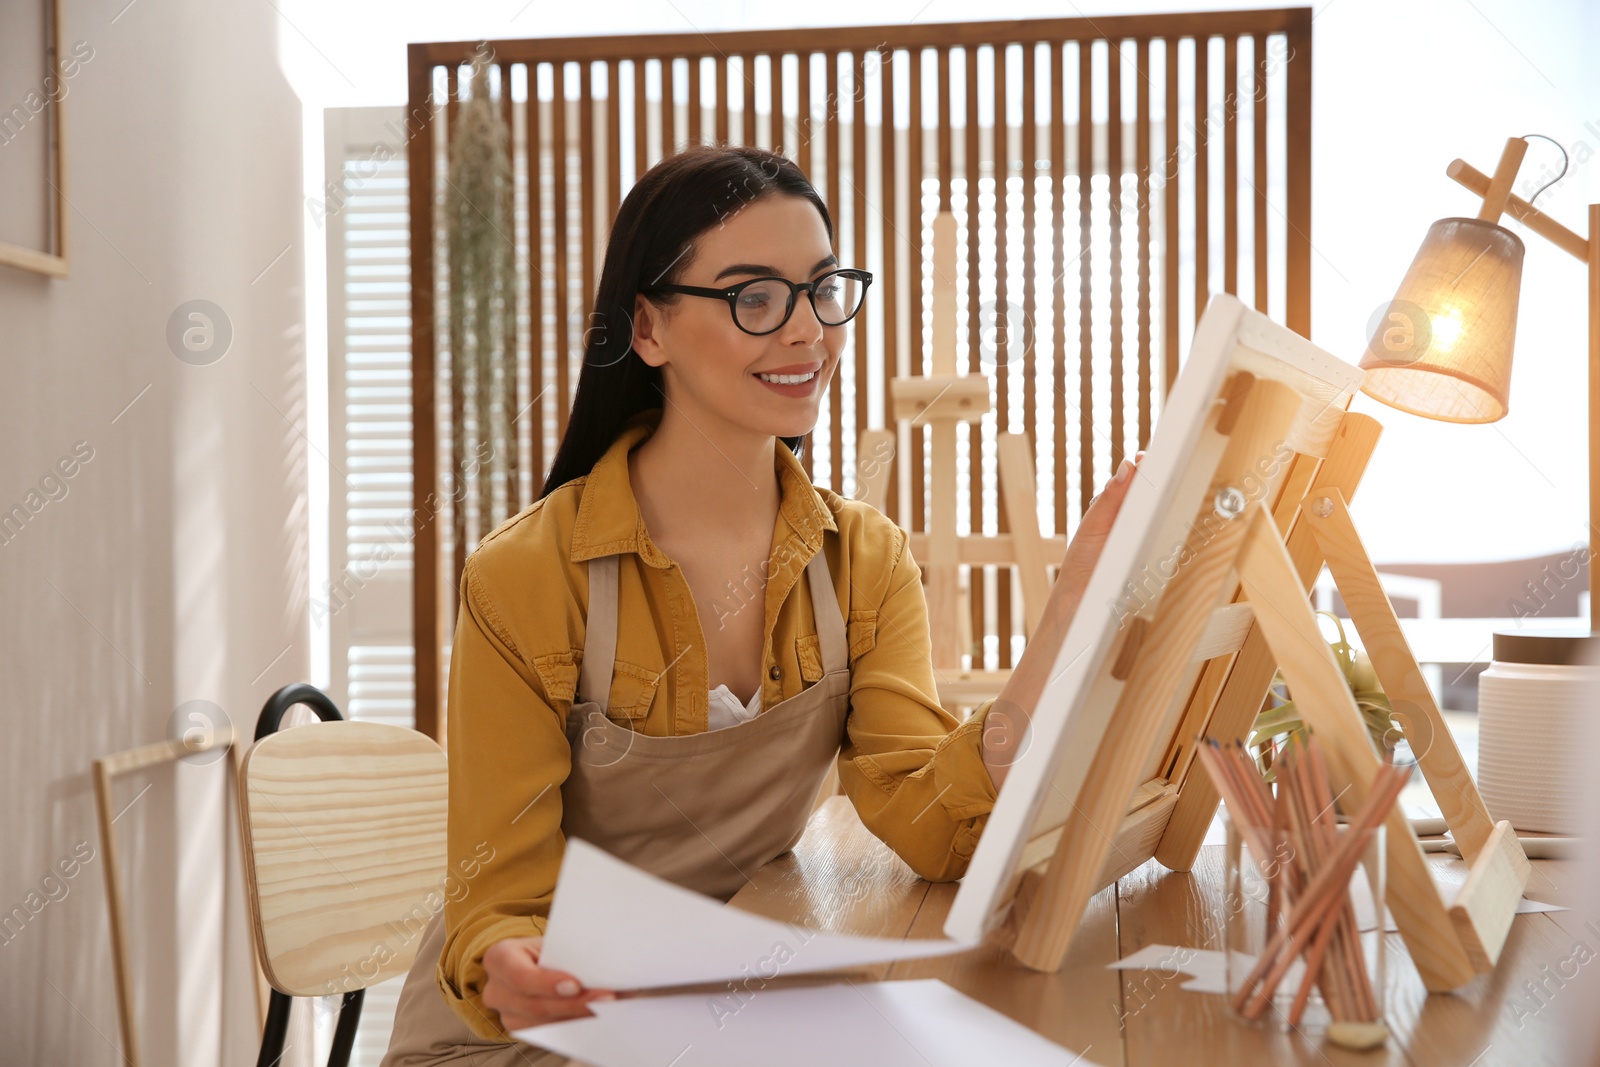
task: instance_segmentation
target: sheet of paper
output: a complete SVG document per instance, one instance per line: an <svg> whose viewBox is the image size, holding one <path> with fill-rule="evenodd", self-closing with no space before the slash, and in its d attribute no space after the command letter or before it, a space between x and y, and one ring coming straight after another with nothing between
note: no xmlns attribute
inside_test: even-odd
<svg viewBox="0 0 1600 1067"><path fill-rule="evenodd" d="M1013 1067L1095 1067L1093 1061L1066 1050L934 978L904 981L853 983L762 991L749 996L665 995L593 1003L596 1016L516 1031L514 1038L602 1067L719 1067L814 1067L819 1064L870 1064L874 1067L971 1067L975 1064L1002 1064Z"/></svg>
<svg viewBox="0 0 1600 1067"><path fill-rule="evenodd" d="M824 933L750 914L651 875L582 840L568 838L540 959L544 967L568 971L590 988L635 989L726 980L751 980L955 953L974 946L947 939L903 940Z"/></svg>
<svg viewBox="0 0 1600 1067"><path fill-rule="evenodd" d="M1458 858L1448 862L1430 863L1430 871L1443 900L1447 903L1453 901L1470 870L1465 862ZM1352 900L1359 928L1364 931L1376 929L1376 912L1369 886L1365 879L1359 877L1352 880ZM1517 914L1528 914L1567 910L1561 906L1524 898L1518 901ZM1385 908L1386 931L1396 931L1398 927L1391 913Z"/></svg>
<svg viewBox="0 0 1600 1067"><path fill-rule="evenodd" d="M1147 970L1161 972L1164 980L1173 980L1180 974L1191 976L1178 987L1196 993L1222 994L1226 992L1226 955L1220 951L1157 944L1146 946L1125 958L1108 965L1108 969ZM1305 968L1302 962L1295 961L1282 982L1289 989L1297 989ZM1247 965L1254 965L1254 957L1244 956L1242 961Z"/></svg>

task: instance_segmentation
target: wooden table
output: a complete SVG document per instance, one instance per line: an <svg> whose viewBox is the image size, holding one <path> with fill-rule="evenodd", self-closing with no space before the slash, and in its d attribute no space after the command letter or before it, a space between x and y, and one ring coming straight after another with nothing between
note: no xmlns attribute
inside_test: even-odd
<svg viewBox="0 0 1600 1067"><path fill-rule="evenodd" d="M1427 996L1398 935L1390 933L1389 1044L1373 1053L1351 1052L1302 1035L1252 1028L1229 1019L1221 997L1181 990L1185 977L1168 970L1112 971L1107 965L1152 943L1204 948L1220 945L1205 935L1223 913L1223 848L1207 845L1193 872L1180 875L1149 862L1093 898L1061 970L1039 974L1019 966L1004 949L1005 931L998 931L980 948L957 955L883 965L871 973L880 980L935 977L1063 1046L1107 1067L1202 1064L1415 1065L1419 1067L1565 1066L1560 1012L1600 1008L1561 1003L1561 969L1570 977L1579 943L1600 954L1600 937L1585 928L1578 910L1517 916L1499 966L1455 994ZM808 927L844 933L911 938L937 938L959 883L926 883L862 826L847 798L835 795L818 808L796 850L766 865L731 902L735 907ZM1536 861L1528 895L1557 904L1572 904L1576 862Z"/></svg>

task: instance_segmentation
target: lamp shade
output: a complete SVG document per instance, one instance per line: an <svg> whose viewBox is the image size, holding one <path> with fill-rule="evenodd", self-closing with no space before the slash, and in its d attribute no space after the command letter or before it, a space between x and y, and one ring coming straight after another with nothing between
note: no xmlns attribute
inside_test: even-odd
<svg viewBox="0 0 1600 1067"><path fill-rule="evenodd" d="M1517 235L1494 223L1479 219L1447 218L1434 222L1392 301L1374 318L1370 341L1360 365L1367 373L1362 390L1376 399L1404 411L1445 421L1465 423L1493 422L1506 415L1524 247Z"/></svg>

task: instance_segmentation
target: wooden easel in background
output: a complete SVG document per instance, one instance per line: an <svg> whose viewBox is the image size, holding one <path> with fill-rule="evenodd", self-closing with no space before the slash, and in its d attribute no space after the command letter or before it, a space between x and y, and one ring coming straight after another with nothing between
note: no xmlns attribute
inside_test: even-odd
<svg viewBox="0 0 1600 1067"><path fill-rule="evenodd" d="M921 422L931 426L930 483L926 531L912 532L910 548L924 573L932 643L932 663L939 677L940 701L947 707L970 706L997 694L1011 675L1009 669L983 671L981 651L973 648L970 582L962 582L961 565L1009 564L1020 576L1026 636L1032 636L1044 611L1051 584L1050 568L1065 554L1066 537L1044 538L1038 525L1032 451L1026 434L1000 433L997 439L1000 487L1010 532L995 536L957 534L957 425L965 423L976 428L991 407L988 375L956 373L956 220L950 212L941 212L933 222L933 374L894 377L890 384L890 418L918 433ZM857 453L857 497L886 511L889 472L899 434L893 429L875 429L862 432ZM969 651L973 658L970 668L961 659Z"/></svg>
<svg viewBox="0 0 1600 1067"><path fill-rule="evenodd" d="M1092 894L1153 856L1177 871L1189 869L1217 805L1217 792L1192 758L1197 736L1231 744L1247 734L1279 664L1311 729L1325 744L1334 788L1363 804L1381 762L1311 608L1307 588L1326 559L1431 789L1472 871L1451 905L1443 903L1399 803L1387 817L1388 904L1427 989L1453 990L1494 966L1531 869L1508 822L1493 823L1428 690L1347 511L1346 498L1356 487L1381 430L1374 419L1342 411L1332 435L1310 455L1297 451L1270 480L1263 498L1248 502L1237 490L1294 432L1304 396L1287 385L1235 370L1228 379L1192 460L1191 473L1212 470L1196 520L1188 525L1183 560L1151 611L1131 610L1111 659L1110 677L1122 683L1066 823L1027 842L1014 884L1012 955L1030 969L1056 971Z"/></svg>

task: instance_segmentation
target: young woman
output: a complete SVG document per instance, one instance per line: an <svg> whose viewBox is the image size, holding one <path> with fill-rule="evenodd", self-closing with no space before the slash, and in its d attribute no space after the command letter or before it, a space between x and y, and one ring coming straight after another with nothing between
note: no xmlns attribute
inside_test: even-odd
<svg viewBox="0 0 1600 1067"><path fill-rule="evenodd" d="M812 485L799 459L872 276L836 259L828 209L792 161L753 147L701 147L661 161L631 189L613 225L570 421L540 500L484 538L465 566L449 682L449 874L443 910L427 930L401 997L387 1067L469 1062L480 1067L565 1063L559 1055L508 1042L508 1030L590 1014L588 1003L613 995L540 965L540 946L567 836L575 835L674 882L726 900L761 866L797 843L827 771L837 762L842 786L865 824L924 878L950 881L963 875L1025 726L1015 708L1029 706L1049 665L1024 656L1007 691L960 725L937 701L926 601L905 533L879 511ZM1060 640L1133 470L1126 463L1075 535L1036 640Z"/></svg>

